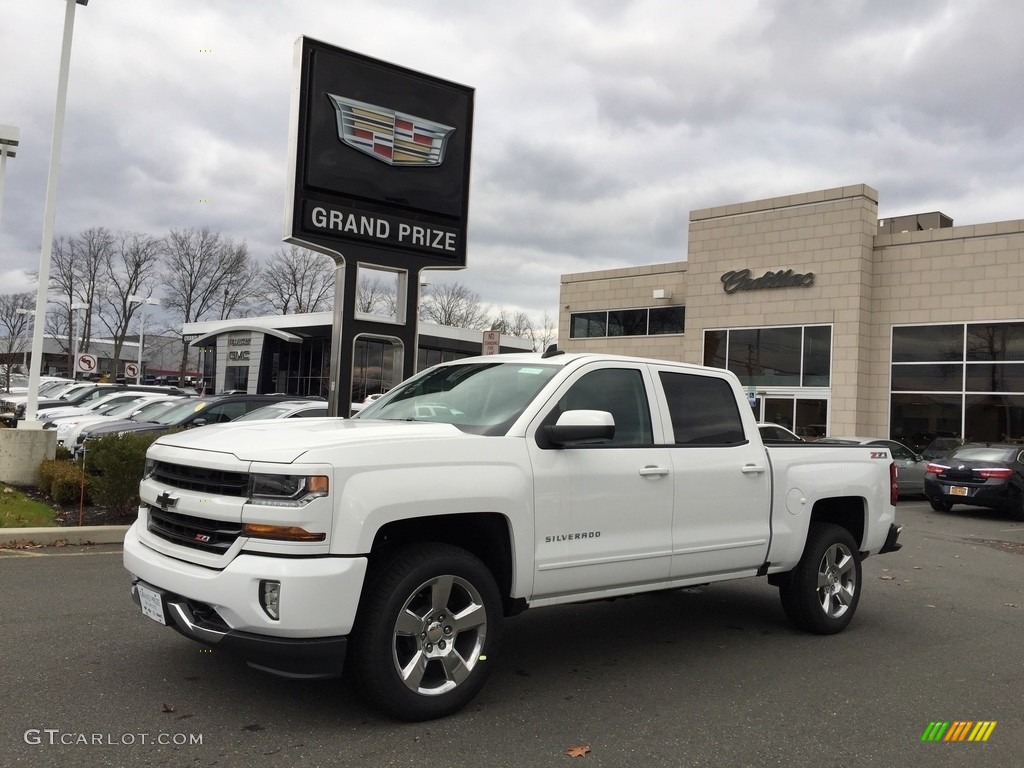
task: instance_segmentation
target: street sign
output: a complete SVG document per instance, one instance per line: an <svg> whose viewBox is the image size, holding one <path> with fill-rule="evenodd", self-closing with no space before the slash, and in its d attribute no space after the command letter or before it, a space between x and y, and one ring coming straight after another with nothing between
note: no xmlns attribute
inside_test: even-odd
<svg viewBox="0 0 1024 768"><path fill-rule="evenodd" d="M500 349L500 332L491 330L483 332L482 346L481 355L494 355L499 353Z"/></svg>
<svg viewBox="0 0 1024 768"><path fill-rule="evenodd" d="M77 355L75 367L76 372L89 374L97 372L98 367L98 361L96 356L88 353L81 353Z"/></svg>
<svg viewBox="0 0 1024 768"><path fill-rule="evenodd" d="M124 376L127 378L138 378L140 370L137 363L126 363L124 367Z"/></svg>

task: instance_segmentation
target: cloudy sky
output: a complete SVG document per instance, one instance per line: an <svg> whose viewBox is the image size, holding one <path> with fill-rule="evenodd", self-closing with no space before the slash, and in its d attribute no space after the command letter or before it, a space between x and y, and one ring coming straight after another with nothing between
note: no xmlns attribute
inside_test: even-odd
<svg viewBox="0 0 1024 768"><path fill-rule="evenodd" d="M253 256L264 258L282 245L293 43L301 34L475 88L468 269L455 275L492 306L557 314L559 274L684 259L689 210L863 182L880 190L880 217L939 210L966 224L1024 218L1024 56L1021 51L1024 5L1016 0L523 0L370 0L94 0L77 8L56 223L58 235L96 226L161 235L171 229L205 226L247 243ZM27 273L38 265L65 0L0 0L0 121L22 131L18 157L8 161L0 231L0 294L31 288Z"/></svg>

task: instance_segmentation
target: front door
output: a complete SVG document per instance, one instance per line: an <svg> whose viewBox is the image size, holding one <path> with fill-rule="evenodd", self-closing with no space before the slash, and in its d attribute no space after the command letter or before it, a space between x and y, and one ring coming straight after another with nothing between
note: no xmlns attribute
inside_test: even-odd
<svg viewBox="0 0 1024 768"><path fill-rule="evenodd" d="M612 368L597 365L582 369L566 382L530 431L528 437L535 478L535 545L536 570L533 597L540 598L633 585L665 583L669 572L673 493L670 451L663 443L660 422L651 418L649 394L652 384L647 366L622 363ZM569 410L597 410L611 413L615 423L614 438L602 444L545 447L535 437L544 424L554 424L560 414Z"/></svg>

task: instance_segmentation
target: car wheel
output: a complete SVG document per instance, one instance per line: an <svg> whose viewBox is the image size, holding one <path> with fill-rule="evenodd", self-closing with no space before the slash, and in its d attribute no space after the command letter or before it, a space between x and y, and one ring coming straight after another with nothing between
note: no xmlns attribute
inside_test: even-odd
<svg viewBox="0 0 1024 768"><path fill-rule="evenodd" d="M941 512L949 512L952 508L952 504L940 499L929 498L930 505L934 511Z"/></svg>
<svg viewBox="0 0 1024 768"><path fill-rule="evenodd" d="M419 721L445 716L463 708L483 687L499 647L502 621L501 598L493 575L477 557L457 547L437 543L405 547L373 564L368 574L352 638L350 663L365 697L382 711L400 720Z"/></svg>
<svg viewBox="0 0 1024 768"><path fill-rule="evenodd" d="M833 524L818 523L810 528L804 552L799 563L780 583L780 598L788 619L799 629L817 634L834 634L845 628L852 619L859 601L861 578L861 563L856 544L847 529Z"/></svg>

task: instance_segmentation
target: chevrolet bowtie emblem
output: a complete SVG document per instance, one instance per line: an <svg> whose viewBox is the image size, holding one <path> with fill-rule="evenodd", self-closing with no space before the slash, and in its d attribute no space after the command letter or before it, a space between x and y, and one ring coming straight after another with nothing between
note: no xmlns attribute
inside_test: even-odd
<svg viewBox="0 0 1024 768"><path fill-rule="evenodd" d="M166 510L175 506L178 500L178 499L166 491L163 491L155 500L156 503L161 509Z"/></svg>

